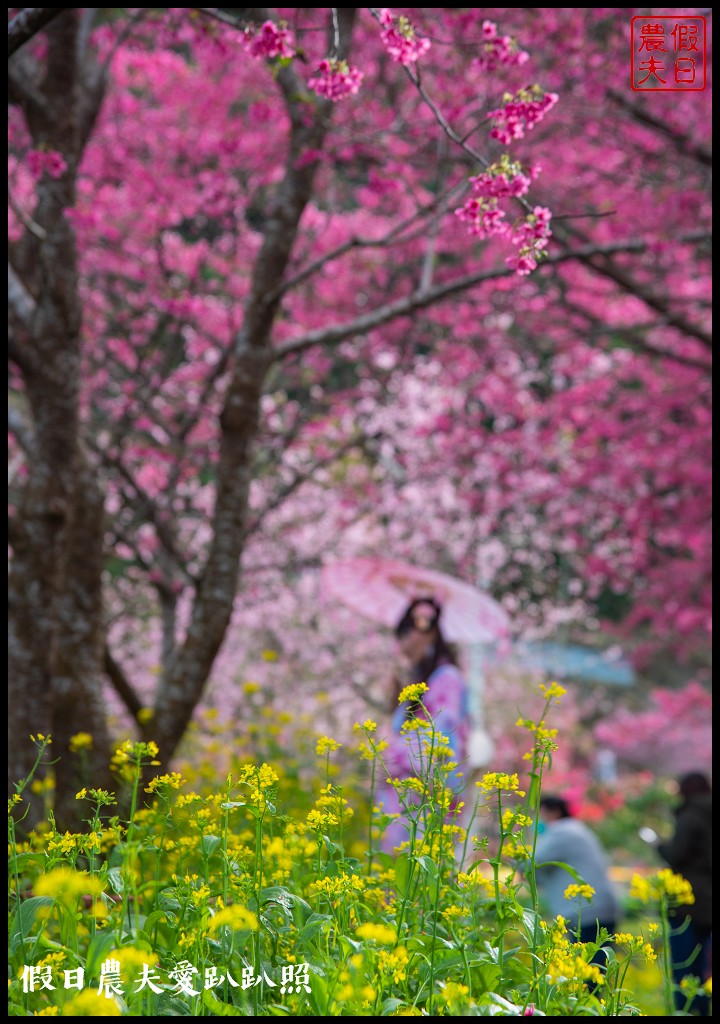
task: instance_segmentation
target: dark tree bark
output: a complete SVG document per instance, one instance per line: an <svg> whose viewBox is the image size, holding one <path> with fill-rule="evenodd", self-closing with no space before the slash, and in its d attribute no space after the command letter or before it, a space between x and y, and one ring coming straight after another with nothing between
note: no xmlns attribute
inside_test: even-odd
<svg viewBox="0 0 720 1024"><path fill-rule="evenodd" d="M82 309L79 295L75 236L65 212L74 202L76 172L87 131L88 96L79 65L78 45L80 11L68 10L48 27L47 73L41 86L30 87L27 79L16 78L14 93L22 106L35 144L61 152L68 167L58 179L45 175L38 186L38 202L28 229L12 255L16 286L23 299L11 309L11 326L17 342L18 360L32 428L33 453L15 517L9 587L9 787L27 776L36 754L28 737L39 732L52 735L58 792L68 795L77 780L77 767L67 749L70 736L80 731L92 733L94 745L90 761L93 786L108 784L108 734L99 685L103 663L99 630L102 611L100 596L103 546L102 500L96 477L81 448L80 406ZM58 805L64 817L75 817L75 807L62 800ZM27 822L33 824L42 810L34 804Z"/></svg>
<svg viewBox="0 0 720 1024"><path fill-rule="evenodd" d="M66 9L62 8L42 8L40 9L22 9L8 24L8 58Z"/></svg>

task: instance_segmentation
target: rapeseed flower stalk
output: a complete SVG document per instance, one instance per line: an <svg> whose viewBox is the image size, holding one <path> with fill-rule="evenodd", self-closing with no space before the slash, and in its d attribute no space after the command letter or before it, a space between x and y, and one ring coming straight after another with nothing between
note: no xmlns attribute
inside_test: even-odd
<svg viewBox="0 0 720 1024"><path fill-rule="evenodd" d="M695 901L691 883L667 867L650 876L633 875L631 882L630 897L645 905L652 904L659 912L661 935L664 955L662 972L663 978L663 993L666 1016L674 1016L673 980L671 968L670 934L672 926L669 914L671 909L684 905L692 905ZM688 1006L700 989L703 979L697 979L697 985L692 985L692 992L688 991Z"/></svg>

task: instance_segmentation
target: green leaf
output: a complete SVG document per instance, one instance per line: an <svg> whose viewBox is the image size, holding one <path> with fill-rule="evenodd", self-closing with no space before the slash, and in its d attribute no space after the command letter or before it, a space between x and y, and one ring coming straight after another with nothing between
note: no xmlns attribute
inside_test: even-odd
<svg viewBox="0 0 720 1024"><path fill-rule="evenodd" d="M309 979L311 991L307 998L310 1005L315 1011L315 1016L327 1016L328 992L328 986L325 978L314 972L310 972Z"/></svg>
<svg viewBox="0 0 720 1024"><path fill-rule="evenodd" d="M399 895L404 896L406 893L410 876L410 860L408 854L404 853L398 856L395 861L395 884Z"/></svg>
<svg viewBox="0 0 720 1024"><path fill-rule="evenodd" d="M207 1008L216 1016L243 1016L247 1015L244 1011L230 1004L225 1003L215 998L210 990L203 990L202 1003Z"/></svg>
<svg viewBox="0 0 720 1024"><path fill-rule="evenodd" d="M112 890L117 894L123 894L125 890L125 886L122 874L122 869L119 867L111 867L108 872L108 882Z"/></svg>
<svg viewBox="0 0 720 1024"><path fill-rule="evenodd" d="M433 879L437 879L439 875L439 868L432 858L426 855L415 857L416 861L420 866L424 873Z"/></svg>
<svg viewBox="0 0 720 1024"><path fill-rule="evenodd" d="M46 896L40 896L30 898L22 902L12 921L9 933L9 950L11 954L29 937L38 911L42 907L50 907L54 902L53 898Z"/></svg>
<svg viewBox="0 0 720 1024"><path fill-rule="evenodd" d="M345 935L341 935L338 940L339 944L345 955L348 955L359 952L364 948L365 943L360 941L356 941Z"/></svg>
<svg viewBox="0 0 720 1024"><path fill-rule="evenodd" d="M331 916L326 914L321 915L313 913L299 932L299 936L302 941L311 941L319 937L333 926L333 920Z"/></svg>
<svg viewBox="0 0 720 1024"><path fill-rule="evenodd" d="M107 955L117 944L117 939L113 931L108 932L100 932L95 935L90 942L87 953L85 969L87 977L95 977L99 975L99 965L106 959Z"/></svg>
<svg viewBox="0 0 720 1024"><path fill-rule="evenodd" d="M312 909L308 903L299 896L282 886L271 886L261 890L259 897L261 905L271 902L275 902L281 906L286 910L290 911L295 907L299 906L306 910L308 914L312 913Z"/></svg>
<svg viewBox="0 0 720 1024"><path fill-rule="evenodd" d="M565 870L574 878L577 883L582 884L584 880L577 870L562 861L543 861L534 863L535 868L552 866L559 867Z"/></svg>
<svg viewBox="0 0 720 1024"><path fill-rule="evenodd" d="M25 852L16 854L15 859L18 869L23 869L23 871L28 864L32 865L45 862L45 855L32 851L27 851Z"/></svg>
<svg viewBox="0 0 720 1024"><path fill-rule="evenodd" d="M214 835L208 834L202 836L201 843L201 852L204 857L210 857L222 842L221 838Z"/></svg>

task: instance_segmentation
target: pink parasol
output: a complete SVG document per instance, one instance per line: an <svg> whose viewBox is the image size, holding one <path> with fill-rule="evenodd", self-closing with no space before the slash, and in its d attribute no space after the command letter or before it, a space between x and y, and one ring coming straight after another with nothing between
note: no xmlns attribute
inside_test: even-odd
<svg viewBox="0 0 720 1024"><path fill-rule="evenodd" d="M409 603L416 598L434 598L442 608L440 628L448 641L461 644L487 644L510 638L510 620L500 604L472 585L452 576L408 563L377 558L358 558L326 564L321 573L321 589L330 597L341 601L347 606L369 620L391 628L397 624Z"/></svg>

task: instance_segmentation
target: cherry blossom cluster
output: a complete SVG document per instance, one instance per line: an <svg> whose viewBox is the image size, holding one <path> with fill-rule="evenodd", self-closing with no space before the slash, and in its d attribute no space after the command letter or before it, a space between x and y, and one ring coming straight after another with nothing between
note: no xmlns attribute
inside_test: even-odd
<svg viewBox="0 0 720 1024"><path fill-rule="evenodd" d="M244 30L246 48L253 57L268 58L289 58L294 56L296 52L289 42L289 32L285 27L280 27L268 19L258 28L254 26L249 26Z"/></svg>
<svg viewBox="0 0 720 1024"><path fill-rule="evenodd" d="M503 97L504 107L491 111L489 115L494 123L489 135L506 145L525 136L525 132L534 127L557 102L559 96L554 93L545 93L537 84L529 88L521 90L514 96L507 94Z"/></svg>
<svg viewBox="0 0 720 1024"><path fill-rule="evenodd" d="M551 235L550 224L551 214L547 208L537 206L525 219L513 224L508 223L505 213L499 206L499 197L523 195L522 191L507 191L497 195L490 192L472 197L462 207L455 210L455 215L468 226L469 232L479 238L504 237L519 248L517 254L505 259L508 266L522 276L528 274L537 267L538 261L547 254L545 246ZM488 185L494 180L488 173L478 177ZM523 176L529 188L530 178Z"/></svg>
<svg viewBox="0 0 720 1024"><path fill-rule="evenodd" d="M67 165L62 155L57 150L49 150L34 149L29 151L27 158L27 164L31 174L37 179L40 179L45 172L52 178L57 179L66 171Z"/></svg>
<svg viewBox="0 0 720 1024"><path fill-rule="evenodd" d="M508 154L503 154L500 160L488 167L484 173L469 179L475 196L487 198L519 197L525 195L529 190L532 182L540 174L540 167L536 165L532 166L527 174L523 172L522 165L516 161L511 161Z"/></svg>
<svg viewBox="0 0 720 1024"><path fill-rule="evenodd" d="M506 263L521 276L530 274L537 266L537 261L547 255L546 244L552 233L550 226L551 212L548 208L536 206L528 216L513 229L511 241L520 247L517 256L506 258Z"/></svg>
<svg viewBox="0 0 720 1024"><path fill-rule="evenodd" d="M508 36L498 36L496 23L487 20L482 23L483 42L481 55L474 60L473 64L487 71L495 70L499 65L516 66L524 64L529 60L529 54L525 51L520 49L516 40Z"/></svg>
<svg viewBox="0 0 720 1024"><path fill-rule="evenodd" d="M408 65L418 60L421 55L430 49L430 40L416 36L414 27L407 17L402 15L396 18L391 9L381 8L378 13L380 23L383 27L381 37L388 54L397 62L404 65Z"/></svg>
<svg viewBox="0 0 720 1024"><path fill-rule="evenodd" d="M315 77L309 79L308 85L319 95L327 98L333 101L337 101L349 95L358 93L364 74L357 68L349 66L346 61L329 58L320 61Z"/></svg>
<svg viewBox="0 0 720 1024"><path fill-rule="evenodd" d="M505 213L498 206L497 199L493 198L489 199L474 197L465 202L464 206L455 210L455 215L463 222L467 224L469 233L480 238L487 238L494 235L506 236L510 228L505 219Z"/></svg>

